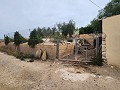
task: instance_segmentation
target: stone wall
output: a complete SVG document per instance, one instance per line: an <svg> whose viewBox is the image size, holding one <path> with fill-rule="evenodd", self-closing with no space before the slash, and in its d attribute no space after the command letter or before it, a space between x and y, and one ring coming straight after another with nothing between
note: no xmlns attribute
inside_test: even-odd
<svg viewBox="0 0 120 90"><path fill-rule="evenodd" d="M73 54L74 50L74 44L72 43L68 43L70 44L60 44L59 50L60 48L59 52L60 51L59 53L60 57L59 55L60 58Z"/></svg>
<svg viewBox="0 0 120 90"><path fill-rule="evenodd" d="M31 54L35 55L36 51L39 49L43 50L42 51L42 53L45 49L47 52L47 54L48 58L53 59L57 58L56 57L56 46L54 45L49 45L37 44L35 47L35 48L28 47L30 46L26 43L25 43L23 44L22 44L19 46L20 52L24 53L22 54L31 55ZM8 47L10 48L8 49L12 49L14 52L16 49L16 48L14 44L13 43L9 43Z"/></svg>
<svg viewBox="0 0 120 90"><path fill-rule="evenodd" d="M38 44L34 47L36 48L30 48L28 44L27 43L23 43L25 44L21 44L19 47L21 53L22 52L24 54L31 55L31 54L35 55L36 51L39 49L41 49L43 53L44 49L45 50L47 51L47 55L49 59L55 59L56 57L56 45L52 44L54 43L50 44ZM59 53L60 57L60 58L68 55L72 53L73 53L74 48L74 44L72 43L68 44L67 45L65 44L60 44L59 48L60 46L60 50L61 48L62 50L61 49ZM13 51L16 51L16 47L15 47L14 43L9 43L7 47ZM3 46L5 46L3 42L1 43L0 44L0 48Z"/></svg>

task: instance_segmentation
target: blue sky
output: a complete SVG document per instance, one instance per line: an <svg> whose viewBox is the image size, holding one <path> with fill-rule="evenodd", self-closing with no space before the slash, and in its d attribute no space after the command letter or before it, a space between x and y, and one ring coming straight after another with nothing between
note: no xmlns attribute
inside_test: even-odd
<svg viewBox="0 0 120 90"><path fill-rule="evenodd" d="M88 0L0 0L0 38L3 37L3 34L10 33L11 33L17 30L21 30L25 33L24 29L25 30L32 29L38 27L38 26L42 27L46 26L45 27L51 26L50 27L54 26L54 24L61 22L67 22L71 19L72 19L76 22L76 26L78 27L85 26L94 18L97 16L98 12L98 10L100 10L101 9L97 7ZM111 0L91 0L93 1L102 8Z"/></svg>

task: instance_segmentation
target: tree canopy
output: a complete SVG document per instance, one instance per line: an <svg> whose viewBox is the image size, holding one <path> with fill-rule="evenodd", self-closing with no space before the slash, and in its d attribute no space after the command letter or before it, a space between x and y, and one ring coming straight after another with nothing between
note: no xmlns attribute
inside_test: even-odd
<svg viewBox="0 0 120 90"><path fill-rule="evenodd" d="M112 1L108 3L104 8L105 9L100 10L100 11L97 18L93 19L90 23L90 24L85 27L83 27L79 28L79 34L82 34L84 32L85 33L89 33L87 34L93 33L97 31L97 32L101 32L100 29L100 20L98 19L101 19L105 17L109 17L115 15L119 15L120 13L120 0L110 0Z"/></svg>
<svg viewBox="0 0 120 90"><path fill-rule="evenodd" d="M105 6L103 10L100 11L102 12L99 12L98 18L101 19L103 17L109 17L115 15L119 15L120 13L120 0L111 0L111 2L110 2Z"/></svg>
<svg viewBox="0 0 120 90"><path fill-rule="evenodd" d="M20 35L18 31L17 30L14 34L14 43L17 47L18 46L22 43L23 43L23 38L21 34Z"/></svg>
<svg viewBox="0 0 120 90"><path fill-rule="evenodd" d="M5 43L5 45L8 45L10 41L10 38L7 36L4 37Z"/></svg>
<svg viewBox="0 0 120 90"><path fill-rule="evenodd" d="M67 23L63 22L61 25L61 23L57 25L57 26L59 30L62 34L62 35L66 37L69 33L70 38L73 34L75 29L75 22L74 24L73 20L71 20Z"/></svg>
<svg viewBox="0 0 120 90"><path fill-rule="evenodd" d="M42 40L42 36L40 36L40 35L35 28L33 31L31 31L28 42L28 45L33 48L34 48L36 44L43 42Z"/></svg>

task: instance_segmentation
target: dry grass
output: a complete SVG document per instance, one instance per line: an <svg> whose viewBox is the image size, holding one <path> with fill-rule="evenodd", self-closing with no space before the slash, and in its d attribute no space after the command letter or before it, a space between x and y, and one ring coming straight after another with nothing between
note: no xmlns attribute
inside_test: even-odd
<svg viewBox="0 0 120 90"><path fill-rule="evenodd" d="M5 46L1 46L0 51L8 54L9 55L16 56L16 52L13 50L9 49L9 47Z"/></svg>

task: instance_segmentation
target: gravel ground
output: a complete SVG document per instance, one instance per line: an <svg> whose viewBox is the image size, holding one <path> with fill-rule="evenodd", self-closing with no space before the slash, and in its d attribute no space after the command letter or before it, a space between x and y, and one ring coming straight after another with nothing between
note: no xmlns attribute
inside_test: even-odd
<svg viewBox="0 0 120 90"><path fill-rule="evenodd" d="M0 90L120 90L120 69L115 67L107 66L105 65L101 67L90 66L80 67L76 67L69 65L62 64L62 62L46 62L36 61L31 63L29 62L21 61L12 56L7 55L2 53L0 53Z"/></svg>

